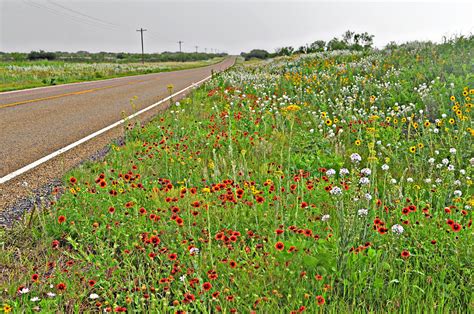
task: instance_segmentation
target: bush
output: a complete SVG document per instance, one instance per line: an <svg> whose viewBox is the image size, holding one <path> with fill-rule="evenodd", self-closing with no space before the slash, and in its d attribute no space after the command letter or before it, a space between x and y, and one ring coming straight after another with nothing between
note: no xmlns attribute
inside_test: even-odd
<svg viewBox="0 0 474 314"><path fill-rule="evenodd" d="M241 55L241 56L245 58L246 62L247 61L253 58L262 59L266 59L270 57L270 53L268 51L261 49L254 49L247 53L242 52Z"/></svg>
<svg viewBox="0 0 474 314"><path fill-rule="evenodd" d="M27 56L28 60L39 60L43 59L50 60L55 60L57 57L55 53L53 52L46 52L42 50L38 51L40 52L35 51L31 51Z"/></svg>

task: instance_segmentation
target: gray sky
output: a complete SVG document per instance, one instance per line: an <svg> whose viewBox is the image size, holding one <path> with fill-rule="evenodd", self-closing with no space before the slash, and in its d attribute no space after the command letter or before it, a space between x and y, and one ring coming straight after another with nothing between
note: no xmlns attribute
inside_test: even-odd
<svg viewBox="0 0 474 314"><path fill-rule="evenodd" d="M255 1L216 0L212 1L158 0L89 0L85 1L71 0L0 0L0 51L18 51L27 52L41 49L49 51L111 51L140 52L140 37L136 29L142 27L148 30L144 34L145 52L178 51L178 40L184 41L183 50L194 51L197 44L200 50L213 48L235 54L255 48L262 48L271 51L285 45L299 46L318 39L327 40L340 35L346 30L365 31L375 35L375 44L380 47L391 41L402 42L413 40L427 40L440 41L443 35L474 33L474 1L376 1L282 1L261 0Z"/></svg>

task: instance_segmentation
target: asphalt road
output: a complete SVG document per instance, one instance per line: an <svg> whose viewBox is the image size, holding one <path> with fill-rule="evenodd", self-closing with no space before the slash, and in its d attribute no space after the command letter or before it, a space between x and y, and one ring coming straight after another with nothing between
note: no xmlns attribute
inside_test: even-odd
<svg viewBox="0 0 474 314"><path fill-rule="evenodd" d="M231 66L236 58L228 58L220 63L205 67L187 70L134 76L100 81L80 83L12 92L0 93L0 178L53 152L121 119L123 110L128 115L134 112L129 101L136 96L135 104L138 109L142 109L170 95L167 85L172 84L175 92L203 79L211 74L211 70L221 71Z"/></svg>

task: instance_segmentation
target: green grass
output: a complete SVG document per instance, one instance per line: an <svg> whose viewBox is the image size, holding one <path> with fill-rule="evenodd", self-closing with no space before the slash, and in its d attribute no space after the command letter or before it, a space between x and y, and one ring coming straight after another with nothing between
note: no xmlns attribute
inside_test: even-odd
<svg viewBox="0 0 474 314"><path fill-rule="evenodd" d="M64 84L78 82L99 80L127 76L181 70L201 67L217 63L225 59L220 57L202 61L178 62L154 62L142 64L140 63L78 63L58 61L32 61L10 62L0 62L0 92L14 90Z"/></svg>
<svg viewBox="0 0 474 314"><path fill-rule="evenodd" d="M40 308L44 312L87 312L125 309L130 312L256 312L260 313L297 311L339 313L461 313L473 311L472 162L472 100L474 89L469 63L472 58L473 38L442 45L412 44L389 51L360 53L338 52L282 58L269 63L253 65L240 64L217 77L144 127L137 126L127 133L125 146L113 148L103 162L87 163L64 177L65 194L49 209L33 214L33 228L16 226L14 235L6 235L2 259L4 288L0 296L7 307L27 312ZM28 287L29 293L18 294L20 286Z"/></svg>

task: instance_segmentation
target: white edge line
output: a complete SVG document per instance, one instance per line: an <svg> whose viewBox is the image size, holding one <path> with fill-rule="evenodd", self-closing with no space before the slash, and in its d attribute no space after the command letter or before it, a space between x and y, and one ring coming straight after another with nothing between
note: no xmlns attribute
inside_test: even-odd
<svg viewBox="0 0 474 314"><path fill-rule="evenodd" d="M109 130L124 123L124 122L129 120L145 112L150 110L159 105L182 93L191 88L196 87L202 83L210 79L213 76L211 75L195 83L193 83L189 86L139 111L106 127L87 136L62 148L27 165L5 176L0 178L0 185L32 169L63 153L68 151Z"/></svg>

